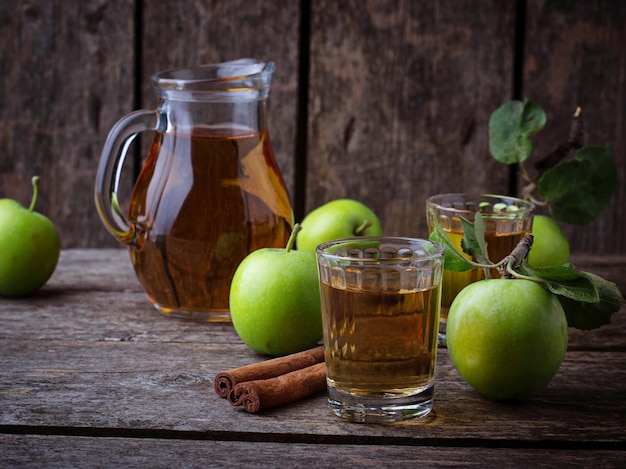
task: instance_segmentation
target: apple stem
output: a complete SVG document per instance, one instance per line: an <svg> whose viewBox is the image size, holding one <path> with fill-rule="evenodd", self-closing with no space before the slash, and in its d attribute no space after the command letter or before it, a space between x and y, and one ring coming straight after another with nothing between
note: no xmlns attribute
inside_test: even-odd
<svg viewBox="0 0 626 469"><path fill-rule="evenodd" d="M298 233L302 228L300 224L296 223L293 228L290 236L286 246L286 251L288 252L292 250Z"/></svg>
<svg viewBox="0 0 626 469"><path fill-rule="evenodd" d="M509 278L512 276L511 270L508 266L518 266L527 256L532 246L534 239L533 235L530 234L523 237L509 255L508 255L498 263L498 268L502 277Z"/></svg>
<svg viewBox="0 0 626 469"><path fill-rule="evenodd" d="M31 212L33 211L38 198L39 188L39 177L37 176L33 176L31 182L32 182L33 190L33 194L29 208L30 213Z"/></svg>
<svg viewBox="0 0 626 469"><path fill-rule="evenodd" d="M366 229L372 225L371 219L370 221L366 219L363 223L356 228L355 227L354 234L357 236L362 236Z"/></svg>

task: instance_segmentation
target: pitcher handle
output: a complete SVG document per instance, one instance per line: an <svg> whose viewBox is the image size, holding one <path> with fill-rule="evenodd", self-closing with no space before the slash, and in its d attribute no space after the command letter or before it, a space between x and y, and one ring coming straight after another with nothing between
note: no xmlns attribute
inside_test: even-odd
<svg viewBox="0 0 626 469"><path fill-rule="evenodd" d="M140 228L133 223L129 222L122 212L118 204L118 190L122 169L130 146L137 134L143 131L164 131L166 116L154 110L140 110L131 113L119 120L112 128L105 142L102 152L95 183L95 202L98 213L106 229L119 241L130 246L137 246Z"/></svg>

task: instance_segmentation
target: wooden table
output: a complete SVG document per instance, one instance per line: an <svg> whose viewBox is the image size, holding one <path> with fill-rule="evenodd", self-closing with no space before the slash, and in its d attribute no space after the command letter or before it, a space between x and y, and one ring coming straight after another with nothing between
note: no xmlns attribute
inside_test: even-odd
<svg viewBox="0 0 626 469"><path fill-rule="evenodd" d="M613 324L591 332L571 331L570 346L562 367L546 390L530 402L513 404L489 401L472 390L456 373L445 349L439 350L434 412L424 420L390 424L370 425L345 422L331 414L323 393L290 405L257 414L249 414L215 395L211 381L217 372L265 359L244 347L230 324L199 324L163 317L152 309L134 275L125 250L64 250L55 276L33 299L0 299L0 467L113 467L207 467L230 464L239 467L341 466L402 467L435 466L563 466L626 467L626 307L613 316ZM578 257L577 265L617 282L622 292L626 291L626 257L600 258Z"/></svg>

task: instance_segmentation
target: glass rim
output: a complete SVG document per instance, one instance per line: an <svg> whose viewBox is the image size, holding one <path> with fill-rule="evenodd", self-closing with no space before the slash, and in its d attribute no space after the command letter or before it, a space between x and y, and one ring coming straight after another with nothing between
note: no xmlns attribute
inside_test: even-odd
<svg viewBox="0 0 626 469"><path fill-rule="evenodd" d="M336 261L347 262L357 261L365 264L370 263L374 264L389 263L389 264L403 262L436 260L434 259L443 258L445 247L440 243L424 238L416 238L392 236L357 236L351 237L340 238L322 243L316 247L316 256ZM366 249L361 245L369 243L373 243L398 245L411 249L411 256L401 256L390 258L383 258L377 257L371 258L339 255L325 250L333 246L348 245L352 243L358 244L361 249ZM428 245L432 250L414 255L415 251L414 247L423 247Z"/></svg>
<svg viewBox="0 0 626 469"><path fill-rule="evenodd" d="M445 205L441 202L446 199L457 199L465 203L474 203L478 204L487 200L496 199L500 202L511 202L519 209L514 212L503 210L496 210L484 213L493 214L527 214L532 213L537 206L532 202L513 196L489 193L445 193L431 196L426 199L426 204L441 211L460 213L474 213L477 211L466 208Z"/></svg>
<svg viewBox="0 0 626 469"><path fill-rule="evenodd" d="M249 57L235 60L218 63L171 69L158 72L152 76L152 83L157 95L164 98L182 100L194 100L183 97L192 93L195 100L212 98L222 100L236 100L235 95L244 97L244 100L258 100L267 98L275 65L274 61L264 62Z"/></svg>

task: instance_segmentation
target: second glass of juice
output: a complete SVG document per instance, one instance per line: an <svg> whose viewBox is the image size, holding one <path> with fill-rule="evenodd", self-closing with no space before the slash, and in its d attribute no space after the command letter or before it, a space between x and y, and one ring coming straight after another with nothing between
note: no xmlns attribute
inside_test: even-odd
<svg viewBox="0 0 626 469"><path fill-rule="evenodd" d="M492 262L497 263L510 253L523 237L531 233L532 223L535 207L533 203L520 199L501 195L481 194L449 193L436 195L427 199L426 204L427 219L430 232L434 231L436 219L454 245L462 252L461 241L464 235L462 224L463 218L473 222L478 211L482 214L484 224L488 255ZM440 341L445 344L445 330L449 307L456 296L466 285L484 278L483 269L475 269L462 272L452 272L444 269L442 285L442 300L439 333ZM499 278L499 273L495 268L490 271L491 278Z"/></svg>

